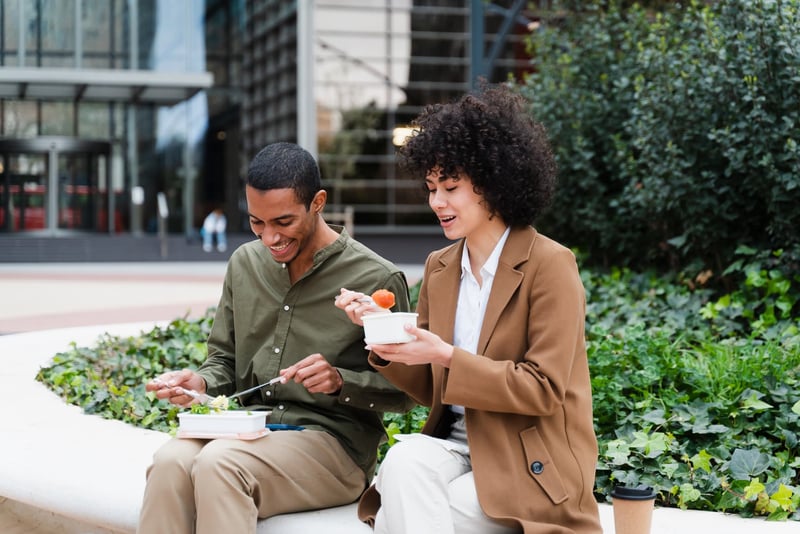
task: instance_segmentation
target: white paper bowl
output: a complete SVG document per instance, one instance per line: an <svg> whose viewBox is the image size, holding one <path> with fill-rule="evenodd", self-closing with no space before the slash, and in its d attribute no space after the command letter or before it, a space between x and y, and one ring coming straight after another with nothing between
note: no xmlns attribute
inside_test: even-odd
<svg viewBox="0 0 800 534"><path fill-rule="evenodd" d="M418 313L402 312L396 312L394 313L386 312L384 313L370 313L363 316L362 318L365 334L365 342L368 344L388 344L405 343L416 339L404 330L404 325L409 324L416 326Z"/></svg>
<svg viewBox="0 0 800 534"><path fill-rule="evenodd" d="M266 416L271 412L263 411L230 410L217 413L199 414L187 412L178 414L179 422L178 431L193 434L245 434L259 432L265 429L266 423Z"/></svg>

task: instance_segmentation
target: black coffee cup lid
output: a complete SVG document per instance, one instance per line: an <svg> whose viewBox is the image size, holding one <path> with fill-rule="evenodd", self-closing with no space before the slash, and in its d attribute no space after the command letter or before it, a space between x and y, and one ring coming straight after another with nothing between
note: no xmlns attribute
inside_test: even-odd
<svg viewBox="0 0 800 534"><path fill-rule="evenodd" d="M611 491L611 497L630 500L648 500L656 498L656 493L652 487L640 485L636 487L617 486Z"/></svg>

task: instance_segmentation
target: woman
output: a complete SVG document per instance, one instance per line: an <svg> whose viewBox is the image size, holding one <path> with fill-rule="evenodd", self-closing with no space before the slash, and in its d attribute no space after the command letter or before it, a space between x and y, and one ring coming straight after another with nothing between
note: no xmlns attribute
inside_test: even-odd
<svg viewBox="0 0 800 534"><path fill-rule="evenodd" d="M401 164L425 181L429 203L447 237L457 242L428 256L418 301L419 327L405 326L416 339L405 344L371 345L370 364L419 403L432 409L421 434L405 436L387 452L373 486L360 498L359 515L380 533L602 533L593 489L598 447L593 429L590 380L584 339L585 295L573 253L568 249L539 233L531 225L551 200L555 182L555 162L543 126L529 117L522 98L504 86L489 86L452 104L428 106L416 120L414 134L400 150ZM375 308L359 301L363 294L343 289L335 302L356 323Z"/></svg>

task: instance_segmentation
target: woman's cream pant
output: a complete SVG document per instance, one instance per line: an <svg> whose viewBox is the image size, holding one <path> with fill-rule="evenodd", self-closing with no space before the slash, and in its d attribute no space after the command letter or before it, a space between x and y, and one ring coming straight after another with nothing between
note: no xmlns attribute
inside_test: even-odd
<svg viewBox="0 0 800 534"><path fill-rule="evenodd" d="M400 436L402 440L390 448L379 470L376 480L376 488L381 496L381 506L375 520L375 534L510 534L520 530L503 526L489 518L482 511L478 501L469 457L465 445L420 434Z"/></svg>

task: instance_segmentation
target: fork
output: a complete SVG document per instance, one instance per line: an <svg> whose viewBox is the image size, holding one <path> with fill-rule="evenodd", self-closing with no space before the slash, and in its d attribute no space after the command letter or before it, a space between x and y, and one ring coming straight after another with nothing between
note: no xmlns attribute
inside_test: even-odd
<svg viewBox="0 0 800 534"><path fill-rule="evenodd" d="M228 397L229 400L236 398L268 386L278 383L285 383L286 379L282 376L279 376L272 379L267 382L250 388L234 394Z"/></svg>
<svg viewBox="0 0 800 534"><path fill-rule="evenodd" d="M364 296L354 299L354 301L363 303L367 304L376 305L374 301L370 295L364 295ZM335 296L334 300L338 299L339 295Z"/></svg>
<svg viewBox="0 0 800 534"><path fill-rule="evenodd" d="M180 391L184 394L188 395L193 398L198 400L202 403L208 402L211 398L208 394L200 393L194 390L180 387ZM151 382L168 387L167 383L157 378L153 378Z"/></svg>
<svg viewBox="0 0 800 534"><path fill-rule="evenodd" d="M181 392L197 400L201 403L206 403L212 399L212 397L204 393L200 393L194 390L190 389L180 388Z"/></svg>
<svg viewBox="0 0 800 534"><path fill-rule="evenodd" d="M265 383L255 386L234 394L228 397L228 400L234 399L242 396L257 390L279 382L284 383L285 381L284 377L278 376ZM186 394L202 403L206 403L213 398L207 394L198 392L191 389L180 388L184 394Z"/></svg>

